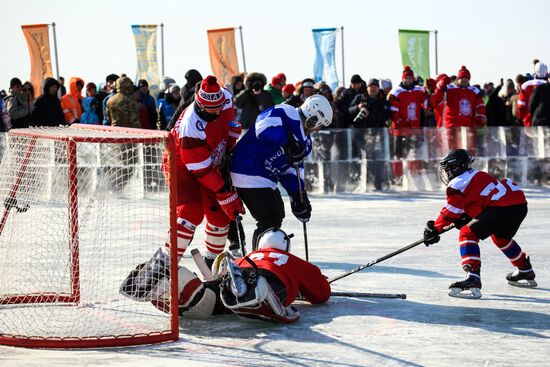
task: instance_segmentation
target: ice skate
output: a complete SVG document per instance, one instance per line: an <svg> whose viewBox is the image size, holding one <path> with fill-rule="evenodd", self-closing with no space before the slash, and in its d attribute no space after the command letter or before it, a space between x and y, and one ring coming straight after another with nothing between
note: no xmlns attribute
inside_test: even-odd
<svg viewBox="0 0 550 367"><path fill-rule="evenodd" d="M508 274L506 277L508 284L513 286L527 288L533 288L538 285L535 280L535 273L530 263L530 257L526 257L524 269L517 269L513 272Z"/></svg>
<svg viewBox="0 0 550 367"><path fill-rule="evenodd" d="M453 282L449 287L450 290L448 294L452 297L476 299L481 298L481 292L480 290L482 286L479 273L476 273L470 270L472 269L468 267L465 270L467 271L467 275L465 279L461 281Z"/></svg>

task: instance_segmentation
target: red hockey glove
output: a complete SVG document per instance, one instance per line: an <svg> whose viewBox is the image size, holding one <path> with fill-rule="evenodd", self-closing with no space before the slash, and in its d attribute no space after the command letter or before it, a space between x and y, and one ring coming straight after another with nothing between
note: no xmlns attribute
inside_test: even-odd
<svg viewBox="0 0 550 367"><path fill-rule="evenodd" d="M228 149L230 151L232 151L234 147L242 132L242 126L239 122L235 121L231 121L229 124L228 138L229 136Z"/></svg>
<svg viewBox="0 0 550 367"><path fill-rule="evenodd" d="M235 191L228 191L224 192L220 192L216 193L216 197L219 204L221 208L228 217L233 221L235 221L238 214L244 214L245 210L242 202Z"/></svg>

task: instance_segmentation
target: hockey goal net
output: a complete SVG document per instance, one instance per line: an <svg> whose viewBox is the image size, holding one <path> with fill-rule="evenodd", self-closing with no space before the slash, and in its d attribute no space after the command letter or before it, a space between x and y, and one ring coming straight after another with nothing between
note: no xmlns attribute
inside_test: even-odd
<svg viewBox="0 0 550 367"><path fill-rule="evenodd" d="M31 347L92 347L146 344L178 339L177 276L171 278L169 297L170 313L161 312L148 301L138 302L122 296L119 291L122 282L137 265L145 262L168 241L175 243L175 183L171 161L175 147L173 138L166 132L82 125L68 127L16 129L7 134L7 145L0 167L0 344ZM167 158L167 180L162 171L163 152ZM176 267L176 255L171 255L172 269Z"/></svg>

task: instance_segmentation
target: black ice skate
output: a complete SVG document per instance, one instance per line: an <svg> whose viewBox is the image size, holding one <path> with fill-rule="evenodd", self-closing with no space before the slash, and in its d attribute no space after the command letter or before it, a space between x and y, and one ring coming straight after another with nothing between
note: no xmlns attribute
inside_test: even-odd
<svg viewBox="0 0 550 367"><path fill-rule="evenodd" d="M525 265L523 269L517 269L513 272L508 274L506 277L508 284L513 286L527 288L533 288L538 285L535 280L535 273L530 263L530 259L528 256L525 261Z"/></svg>
<svg viewBox="0 0 550 367"><path fill-rule="evenodd" d="M480 290L482 285L480 278L479 272L473 272L469 266L465 266L465 270L467 271L467 275L465 279L461 281L453 282L449 287L449 296L460 298L465 298L476 299L481 298L481 292Z"/></svg>

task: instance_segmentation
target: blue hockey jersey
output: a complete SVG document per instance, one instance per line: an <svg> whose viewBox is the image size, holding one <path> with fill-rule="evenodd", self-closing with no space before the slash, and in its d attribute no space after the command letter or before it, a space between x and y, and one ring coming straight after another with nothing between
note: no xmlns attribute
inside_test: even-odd
<svg viewBox="0 0 550 367"><path fill-rule="evenodd" d="M288 141L287 133L291 133L296 141L306 147L306 155L312 151L312 143L310 137L305 134L298 110L290 105L279 104L261 113L257 118L255 123L244 135L239 141L233 151L231 162L231 175L233 186L240 188L270 188L275 189L279 181L288 193L295 193L299 191L295 168L290 165L284 151L284 147ZM300 186L304 189L303 174L303 164L300 168Z"/></svg>

